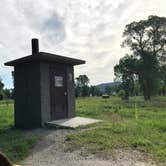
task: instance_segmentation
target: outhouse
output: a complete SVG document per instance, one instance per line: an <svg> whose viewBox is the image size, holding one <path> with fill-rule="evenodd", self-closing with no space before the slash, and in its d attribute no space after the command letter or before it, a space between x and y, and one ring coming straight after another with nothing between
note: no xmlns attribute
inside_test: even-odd
<svg viewBox="0 0 166 166"><path fill-rule="evenodd" d="M73 66L76 65L84 64L86 61L71 58L49 53L43 52L39 52L38 39L32 39L32 55L21 58L5 63L5 65L10 66L14 66L14 95L15 125L16 128L34 128L43 126L46 122L54 120L61 119L70 118L75 116L75 98L74 79L74 75Z"/></svg>

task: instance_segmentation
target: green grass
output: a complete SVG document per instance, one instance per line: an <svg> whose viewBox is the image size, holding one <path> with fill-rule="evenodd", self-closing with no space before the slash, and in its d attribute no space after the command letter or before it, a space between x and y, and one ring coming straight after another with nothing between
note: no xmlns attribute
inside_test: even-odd
<svg viewBox="0 0 166 166"><path fill-rule="evenodd" d="M10 159L12 162L17 163L24 159L30 152L35 143L38 139L37 137L33 136L29 137L22 132L23 131L13 130L7 130L0 133L0 151L7 155Z"/></svg>
<svg viewBox="0 0 166 166"><path fill-rule="evenodd" d="M37 142L38 138L34 136L29 136L23 131L21 131L13 129L14 123L14 114L13 101L5 102L7 101L1 101L0 104L0 151L4 153L15 163L17 163L24 159L29 153L32 148L36 142Z"/></svg>
<svg viewBox="0 0 166 166"><path fill-rule="evenodd" d="M110 152L114 149L120 148L135 149L148 154L155 159L166 163L166 97L157 97L153 98L151 102L144 102L142 97L131 98L128 103L122 102L119 98L115 97L105 100L99 97L90 97L88 98L81 98L77 99L76 107L77 111L77 116L91 117L104 120L100 123L78 128L76 133L72 134L67 137L67 143L68 147L72 150L77 148L84 147L89 151L93 153L105 153ZM37 137L30 137L26 135L24 131L20 131L13 129L14 121L13 105L12 101L7 102L3 100L0 104L0 151L4 152L13 162L18 162L22 160L27 156L34 145L38 139Z"/></svg>
<svg viewBox="0 0 166 166"><path fill-rule="evenodd" d="M166 97L154 97L151 102L144 102L142 97L131 98L129 102L125 103L116 97L112 97L109 99L107 101L101 98L94 98L81 98L77 100L77 115L80 116L97 118L103 120L103 122L98 124L94 124L90 126L78 128L78 132L68 136L66 140L68 145L69 149L73 149L77 148L84 147L88 150L93 153L103 152L104 153L119 148L135 149L145 153L157 160L162 162L166 162Z"/></svg>
<svg viewBox="0 0 166 166"><path fill-rule="evenodd" d="M13 103L6 104L3 100L3 103L1 100L0 105L0 131L5 130L9 128L13 127L14 123L14 112Z"/></svg>

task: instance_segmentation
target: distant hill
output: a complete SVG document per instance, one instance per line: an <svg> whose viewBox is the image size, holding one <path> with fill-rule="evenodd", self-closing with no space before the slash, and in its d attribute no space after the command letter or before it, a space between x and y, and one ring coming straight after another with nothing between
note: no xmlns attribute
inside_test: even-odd
<svg viewBox="0 0 166 166"><path fill-rule="evenodd" d="M109 87L112 86L117 86L121 83L119 82L111 82L107 83L103 83L96 85L102 92L105 92L105 88L109 86Z"/></svg>

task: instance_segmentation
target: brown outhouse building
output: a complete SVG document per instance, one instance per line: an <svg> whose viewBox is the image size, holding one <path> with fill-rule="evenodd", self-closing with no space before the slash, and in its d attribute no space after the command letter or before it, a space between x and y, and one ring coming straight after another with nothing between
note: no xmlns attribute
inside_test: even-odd
<svg viewBox="0 0 166 166"><path fill-rule="evenodd" d="M74 73L73 66L76 65L84 64L85 61L57 55L44 52L39 52L38 39L32 39L32 55L31 55L18 59L5 63L5 65L10 66L14 66L14 94L15 104L14 108L15 112L15 128L34 128L43 126L47 121L75 117L75 101L74 78Z"/></svg>

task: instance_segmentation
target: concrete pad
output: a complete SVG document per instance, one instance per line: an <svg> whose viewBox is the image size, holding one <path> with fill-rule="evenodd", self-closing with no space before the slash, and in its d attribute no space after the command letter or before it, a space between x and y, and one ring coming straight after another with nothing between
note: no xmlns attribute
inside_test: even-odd
<svg viewBox="0 0 166 166"><path fill-rule="evenodd" d="M67 128L75 128L77 127L86 125L95 123L100 122L102 121L100 120L89 118L79 117L75 117L73 118L65 119L50 121L51 122L46 122L46 126L47 125L51 127L58 126L58 127Z"/></svg>

